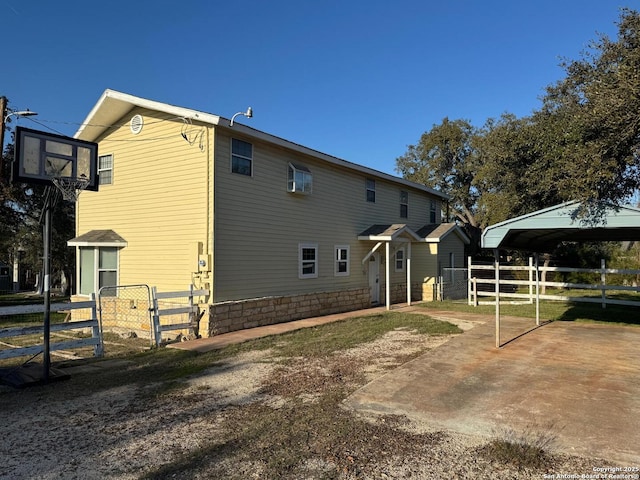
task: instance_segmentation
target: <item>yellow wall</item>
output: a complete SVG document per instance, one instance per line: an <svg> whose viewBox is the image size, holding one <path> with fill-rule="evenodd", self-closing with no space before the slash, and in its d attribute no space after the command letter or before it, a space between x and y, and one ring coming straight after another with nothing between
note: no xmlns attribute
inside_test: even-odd
<svg viewBox="0 0 640 480"><path fill-rule="evenodd" d="M276 295L286 295L368 287L368 262L363 265L362 260L376 242L358 240L358 234L374 224L406 223L415 231L430 222L430 203L435 197L421 190L383 179L368 176L364 173L330 164L317 158L274 146L229 130L217 129L215 136L215 204L214 249L215 277L214 300L221 301ZM231 173L231 134L253 145L253 176ZM307 167L313 175L313 191L309 196L287 192L287 175L289 162ZM302 243L318 244L318 278L298 279L298 246ZM336 276L334 270L335 245L350 245L350 276ZM425 275L436 261L423 254L428 266L414 259L412 263L412 276ZM366 202L366 178L376 178L376 203ZM400 217L400 190L408 191L409 197L409 218ZM395 272L392 257L391 278L393 284L406 283L404 272ZM413 252L424 250L423 245L414 244ZM381 284L384 278L384 265L380 264Z"/></svg>
<svg viewBox="0 0 640 480"><path fill-rule="evenodd" d="M188 125L181 119L157 112L136 108L118 122L121 126L110 129L98 139L100 155L113 154L113 185L101 185L98 192L83 192L79 198L77 214L77 236L92 230L112 229L129 243L120 250L118 285L146 284L158 287L158 291L185 290L189 284L214 290L208 301L231 300L272 295L284 295L368 286L368 265L361 261L375 243L357 240L358 234L373 224L407 223L414 231L429 223L429 206L433 196L421 190L376 177L376 204L366 202L365 173L338 166L248 137L237 137L254 145L254 175L250 177L230 173L230 146L232 130L196 124ZM437 272L437 249L434 245L412 244L412 279L414 283L432 282ZM313 174L313 194L297 195L286 192L288 162L305 165ZM298 247L299 243L317 243L319 248L319 276L315 279L298 279ZM215 289L212 275L203 282L192 276L198 270L196 250L198 243L215 263ZM344 277L333 274L335 245L350 245L350 276ZM409 192L409 218L401 218L399 203L401 189ZM145 120L142 130L137 136L130 131L129 121L134 114L141 114ZM405 273L391 269L392 284L405 283ZM384 275L384 265L380 265L381 281Z"/></svg>
<svg viewBox="0 0 640 480"><path fill-rule="evenodd" d="M120 250L119 286L141 283L157 286L160 291L183 290L192 282L192 273L198 269L194 246L200 241L206 251L211 240L211 175L210 160L213 156L211 128L200 125L185 126L183 121L158 112L134 109L120 120L122 126L109 129L99 140L99 155L114 154L113 185L101 185L98 192L87 191L80 195L77 208L77 236L92 230L112 229L127 241L128 246ZM142 114L144 121L142 131L136 135L131 133L128 122L134 114Z"/></svg>

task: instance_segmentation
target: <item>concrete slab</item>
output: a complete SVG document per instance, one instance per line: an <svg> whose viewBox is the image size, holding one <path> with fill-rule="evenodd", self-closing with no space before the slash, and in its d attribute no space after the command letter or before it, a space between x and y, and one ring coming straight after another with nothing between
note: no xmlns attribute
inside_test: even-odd
<svg viewBox="0 0 640 480"><path fill-rule="evenodd" d="M502 319L502 340L515 339L500 349L495 349L494 324L491 318L450 312L426 311L431 316L474 327L437 348L361 388L345 401L345 405L357 410L388 414L404 414L428 430L447 430L490 437L509 428L519 432L529 429L544 431L556 436L555 448L559 451L595 458L603 458L629 465L640 466L640 328L564 322L554 322L535 328L535 321L508 317Z"/></svg>

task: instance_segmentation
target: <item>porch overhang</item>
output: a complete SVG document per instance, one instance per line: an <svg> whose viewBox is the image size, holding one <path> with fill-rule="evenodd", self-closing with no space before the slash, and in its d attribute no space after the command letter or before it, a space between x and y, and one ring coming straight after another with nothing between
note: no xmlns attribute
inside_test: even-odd
<svg viewBox="0 0 640 480"><path fill-rule="evenodd" d="M411 305L411 243L424 241L418 234L405 224L390 224L379 225L373 225L358 235L358 240L376 242L376 243L364 257L361 263L365 264L381 245L385 245L385 301L387 310L390 310L391 285L390 284L391 279L390 270L391 258L390 246L392 242L402 243L406 244L406 272L407 294L407 304Z"/></svg>
<svg viewBox="0 0 640 480"><path fill-rule="evenodd" d="M462 242L467 245L470 244L470 240L461 227L454 223L443 223L439 224L429 224L424 226L417 231L418 236L428 243L440 243L447 237L452 234L458 236Z"/></svg>
<svg viewBox="0 0 640 480"><path fill-rule="evenodd" d="M94 246L105 247L112 247L121 248L127 246L127 241L119 235L114 230L92 230L90 231L67 241L67 246L82 247L90 247Z"/></svg>
<svg viewBox="0 0 640 480"><path fill-rule="evenodd" d="M424 240L420 236L405 224L387 224L385 225L373 225L358 235L358 240L366 240L380 242L392 242L396 241L403 242L416 242Z"/></svg>

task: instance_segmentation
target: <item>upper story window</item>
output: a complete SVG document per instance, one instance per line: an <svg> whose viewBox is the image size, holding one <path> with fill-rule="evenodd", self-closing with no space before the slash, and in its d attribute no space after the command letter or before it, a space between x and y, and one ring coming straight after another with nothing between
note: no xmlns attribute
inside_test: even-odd
<svg viewBox="0 0 640 480"><path fill-rule="evenodd" d="M400 217L403 218L408 218L408 192L406 191L400 191Z"/></svg>
<svg viewBox="0 0 640 480"><path fill-rule="evenodd" d="M431 200L430 203L430 223L436 223L436 211L437 205L435 200Z"/></svg>
<svg viewBox="0 0 640 480"><path fill-rule="evenodd" d="M113 155L109 154L110 155L100 155L98 158L98 165L99 185L107 185L113 183Z"/></svg>
<svg viewBox="0 0 640 480"><path fill-rule="evenodd" d="M243 175L252 176L253 150L252 144L238 139L232 139L231 171Z"/></svg>
<svg viewBox="0 0 640 480"><path fill-rule="evenodd" d="M307 194L313 193L312 192L313 177L311 172L307 167L290 163L289 162L288 171L288 192Z"/></svg>
<svg viewBox="0 0 640 480"><path fill-rule="evenodd" d="M366 179L366 201L375 203L376 199L376 184L375 180L371 179Z"/></svg>

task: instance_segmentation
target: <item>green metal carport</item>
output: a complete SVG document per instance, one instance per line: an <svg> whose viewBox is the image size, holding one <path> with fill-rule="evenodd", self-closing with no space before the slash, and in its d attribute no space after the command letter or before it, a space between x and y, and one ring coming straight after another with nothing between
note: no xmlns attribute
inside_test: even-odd
<svg viewBox="0 0 640 480"><path fill-rule="evenodd" d="M482 235L481 248L494 250L496 307L496 348L500 347L500 300L499 253L500 249L525 251L534 253L536 273L536 325L540 325L539 312L539 270L538 254L551 251L560 243L565 241L578 242L622 241L640 240L640 209L623 206L616 206L608 204L600 204L588 210L589 215L582 215L581 204L575 200L524 215L487 227Z"/></svg>

